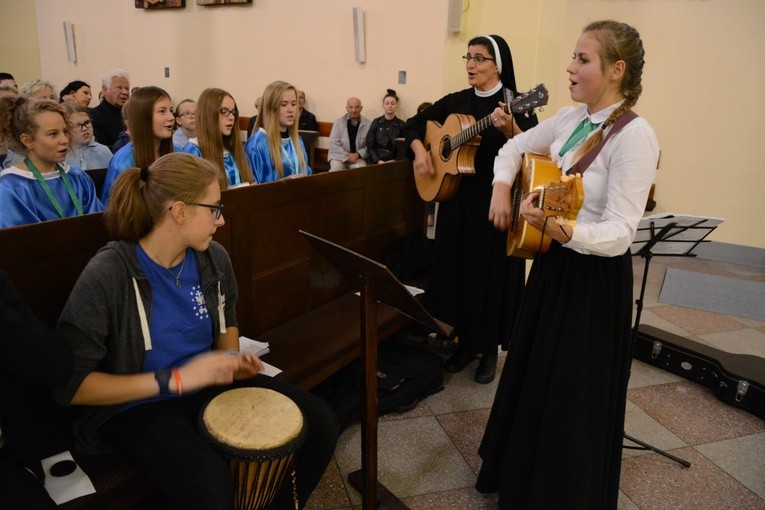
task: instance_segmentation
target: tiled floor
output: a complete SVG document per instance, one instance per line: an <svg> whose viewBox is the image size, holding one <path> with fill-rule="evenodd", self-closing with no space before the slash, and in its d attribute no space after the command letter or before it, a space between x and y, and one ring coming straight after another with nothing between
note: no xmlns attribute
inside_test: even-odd
<svg viewBox="0 0 765 510"><path fill-rule="evenodd" d="M632 369L625 427L626 433L691 462L688 469L656 453L625 449L618 509L765 509L765 421L720 401L706 388L636 360ZM379 480L412 509L496 509L496 500L478 493L472 488L481 462L477 452L497 384L478 385L471 378L478 362L474 362L460 374L446 374L445 390L428 398L407 414L383 416L379 425ZM655 257L651 261L641 322L720 349L765 357L765 322L663 304L658 301L665 270L670 267L765 282L765 271L731 264L691 258ZM360 468L360 429L356 424L342 433L334 460L308 504L309 510L323 510L360 508L361 497L346 481L348 472ZM643 272L643 260L634 258L636 298Z"/></svg>

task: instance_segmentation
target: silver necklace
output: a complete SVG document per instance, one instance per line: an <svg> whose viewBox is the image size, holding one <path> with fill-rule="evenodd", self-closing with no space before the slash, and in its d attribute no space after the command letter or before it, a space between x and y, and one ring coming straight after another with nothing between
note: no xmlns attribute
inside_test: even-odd
<svg viewBox="0 0 765 510"><path fill-rule="evenodd" d="M184 254L184 258L179 271L177 275L174 275L170 270L169 268L165 268L171 276L175 278L175 284L176 288L180 288L181 284L180 283L180 278L185 265L185 260L186 258Z"/></svg>
<svg viewBox="0 0 765 510"><path fill-rule="evenodd" d="M185 261L186 257L184 252L184 257L182 262L181 267L177 275L176 275L168 268L164 266L159 262L159 258L156 255L153 250L151 250L152 254L153 254L157 261L158 265L166 270L175 280L175 284L176 288L180 288L181 284L180 283L180 278L183 271L185 265Z"/></svg>

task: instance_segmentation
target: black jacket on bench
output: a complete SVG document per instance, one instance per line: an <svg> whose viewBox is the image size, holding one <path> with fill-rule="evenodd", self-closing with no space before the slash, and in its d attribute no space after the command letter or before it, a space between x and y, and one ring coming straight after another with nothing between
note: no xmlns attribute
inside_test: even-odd
<svg viewBox="0 0 765 510"><path fill-rule="evenodd" d="M60 384L67 380L71 373L71 354L65 343L57 336L54 330L35 317L4 271L0 270L0 425L4 442L2 448L8 448L42 481L44 477L40 461L40 448L33 432L35 424L29 423L29 408L37 403L26 400L24 388L32 385L44 387Z"/></svg>

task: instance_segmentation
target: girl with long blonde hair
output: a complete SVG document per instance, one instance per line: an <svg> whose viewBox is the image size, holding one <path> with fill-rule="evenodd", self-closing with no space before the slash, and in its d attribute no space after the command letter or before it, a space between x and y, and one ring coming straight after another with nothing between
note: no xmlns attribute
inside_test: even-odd
<svg viewBox="0 0 765 510"><path fill-rule="evenodd" d="M287 177L311 175L312 171L308 163L308 156L302 140L298 134L298 104L296 87L284 81L275 81L267 86L264 92L262 104L252 135L245 146L245 153L258 183L270 182Z"/></svg>

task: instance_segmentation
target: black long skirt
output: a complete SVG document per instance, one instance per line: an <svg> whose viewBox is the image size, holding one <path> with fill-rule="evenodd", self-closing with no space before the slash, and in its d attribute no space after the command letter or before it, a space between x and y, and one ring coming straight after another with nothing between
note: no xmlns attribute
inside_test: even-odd
<svg viewBox="0 0 765 510"><path fill-rule="evenodd" d="M500 508L539 508L596 509L616 508L618 493L627 386L631 357L632 266L629 252L613 258L579 254L554 242L549 252L536 257L526 287L507 358L479 453L484 461L475 488L482 493L499 492Z"/></svg>

